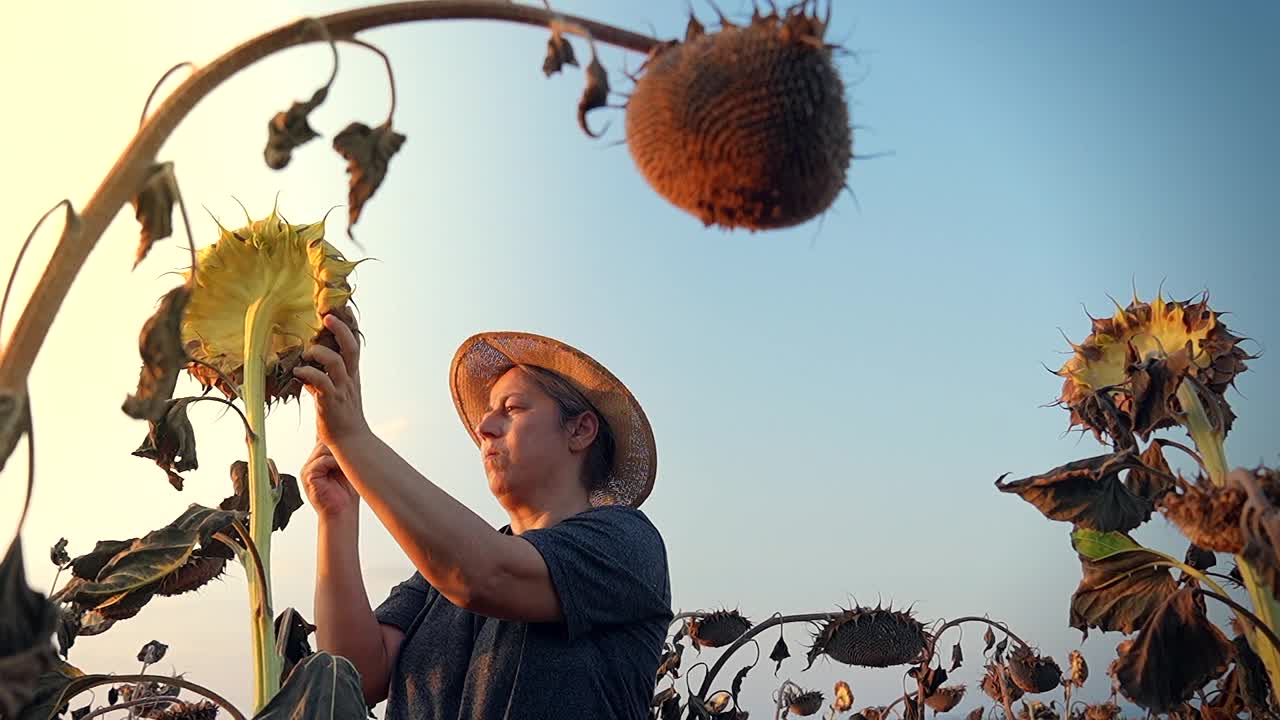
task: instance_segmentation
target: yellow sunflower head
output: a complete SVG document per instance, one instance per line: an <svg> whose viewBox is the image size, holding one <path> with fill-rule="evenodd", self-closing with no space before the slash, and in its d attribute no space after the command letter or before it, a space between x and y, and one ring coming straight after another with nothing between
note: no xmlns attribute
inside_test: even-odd
<svg viewBox="0 0 1280 720"><path fill-rule="evenodd" d="M1064 381L1059 403L1071 410L1071 425L1092 429L1097 436L1116 434L1117 425L1146 439L1153 430L1177 425L1182 412L1175 395L1182 382L1190 377L1222 410L1225 430L1232 418L1224 394L1251 358L1239 345L1242 339L1233 335L1208 304L1206 295L1194 301L1167 301L1158 295L1150 304L1135 297L1127 308L1119 308L1111 318L1093 319L1091 334L1080 345L1072 344L1074 353L1057 373Z"/></svg>
<svg viewBox="0 0 1280 720"><path fill-rule="evenodd" d="M220 226L219 240L198 252L191 298L182 325L182 340L191 363L187 370L206 387L216 387L229 397L236 397L245 381L246 348L251 346L263 365L266 401L299 397L302 384L291 375L306 348L318 343L334 346L332 335L322 324L323 314L335 313L351 325L354 319L347 304L353 292L347 278L359 262L347 261L336 248L324 239L324 220L312 224L290 225L273 210L269 216L232 232Z"/></svg>

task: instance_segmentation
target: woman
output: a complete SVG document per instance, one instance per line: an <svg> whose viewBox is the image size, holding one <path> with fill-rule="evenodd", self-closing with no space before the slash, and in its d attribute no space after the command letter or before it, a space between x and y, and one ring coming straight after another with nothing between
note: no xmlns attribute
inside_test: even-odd
<svg viewBox="0 0 1280 720"><path fill-rule="evenodd" d="M585 354L552 339L522 333L487 333L468 339L456 353L450 375L453 398L464 425L480 449L490 490L511 519L499 531L421 475L371 432L360 407L359 347L351 329L331 314L324 322L338 340L339 352L317 345L307 355L318 367L300 366L295 372L316 399L318 444L300 474L319 519L315 611L318 648L350 659L360 672L366 700L371 705L387 698L386 718L646 718L666 628L672 617L666 552L659 533L638 508L651 491L657 468L653 435L639 404L615 377ZM374 610L369 605L357 557L358 505L365 500L417 569Z"/></svg>

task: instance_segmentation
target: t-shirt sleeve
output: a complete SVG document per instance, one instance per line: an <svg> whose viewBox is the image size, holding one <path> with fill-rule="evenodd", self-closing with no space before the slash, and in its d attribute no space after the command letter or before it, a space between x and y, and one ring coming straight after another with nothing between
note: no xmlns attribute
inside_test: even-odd
<svg viewBox="0 0 1280 720"><path fill-rule="evenodd" d="M599 626L631 623L671 615L668 567L665 546L658 531L641 511L629 507L613 506L601 508L571 517L549 528L530 530L520 535L538 550L546 563L552 583L558 595L570 639L575 639Z"/></svg>
<svg viewBox="0 0 1280 720"><path fill-rule="evenodd" d="M419 573L415 572L411 577L393 587L388 596L374 611L375 617L379 623L394 626L407 633L409 628L425 606L431 587Z"/></svg>

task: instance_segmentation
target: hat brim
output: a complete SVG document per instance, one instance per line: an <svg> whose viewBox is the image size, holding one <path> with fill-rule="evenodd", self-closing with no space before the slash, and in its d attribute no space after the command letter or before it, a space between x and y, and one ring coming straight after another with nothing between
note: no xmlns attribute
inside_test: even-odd
<svg viewBox="0 0 1280 720"><path fill-rule="evenodd" d="M474 442L479 446L481 439L476 428L487 410L489 390L495 380L515 365L531 365L553 371L572 383L604 417L614 435L616 456L609 476L591 495L592 506L620 504L637 508L651 493L656 478L657 452L652 429L641 407L629 390L608 370L588 355L560 341L535 334L503 331L477 334L464 341L455 354L450 370L451 393L461 421Z"/></svg>

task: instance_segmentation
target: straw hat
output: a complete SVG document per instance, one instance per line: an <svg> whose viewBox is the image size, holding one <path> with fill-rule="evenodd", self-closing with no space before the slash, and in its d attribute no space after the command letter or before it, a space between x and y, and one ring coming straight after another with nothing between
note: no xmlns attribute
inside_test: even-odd
<svg viewBox="0 0 1280 720"><path fill-rule="evenodd" d="M481 440L476 429L486 410L489 388L498 377L517 364L537 366L557 373L573 384L605 419L614 435L615 445L614 463L607 479L591 496L592 506L616 504L638 507L650 494L656 476L657 454L652 429L641 407L629 390L609 371L586 354L557 340L529 333L509 332L489 332L475 335L463 342L457 351L450 368L451 392L462 423L478 447Z"/></svg>

